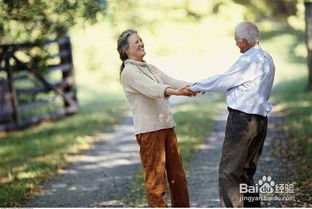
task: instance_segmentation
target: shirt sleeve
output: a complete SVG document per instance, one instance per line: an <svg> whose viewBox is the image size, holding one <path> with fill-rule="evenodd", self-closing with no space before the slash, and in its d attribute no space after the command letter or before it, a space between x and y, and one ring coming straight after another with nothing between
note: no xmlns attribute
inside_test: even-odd
<svg viewBox="0 0 312 209"><path fill-rule="evenodd" d="M252 74L254 73L256 68L257 68L257 63L246 60L246 58L241 58L232 66L231 66L229 70L222 74L216 75L200 81L196 82L191 86L191 90L196 91L225 91L232 88L243 84L249 81L254 79L256 75Z"/></svg>
<svg viewBox="0 0 312 209"><path fill-rule="evenodd" d="M156 67L152 65L149 66L151 66L153 70L156 75L157 76L161 78L164 83L169 85L173 88L177 89L185 85L190 85L193 83L189 82L188 82L180 80L175 79L164 73Z"/></svg>
<svg viewBox="0 0 312 209"><path fill-rule="evenodd" d="M124 87L126 87L124 91L131 91L134 93L139 93L145 96L152 98L166 98L165 95L165 89L171 86L164 84L160 84L150 78L136 69L133 69L129 67L125 67L125 68L122 73L121 77L121 81Z"/></svg>

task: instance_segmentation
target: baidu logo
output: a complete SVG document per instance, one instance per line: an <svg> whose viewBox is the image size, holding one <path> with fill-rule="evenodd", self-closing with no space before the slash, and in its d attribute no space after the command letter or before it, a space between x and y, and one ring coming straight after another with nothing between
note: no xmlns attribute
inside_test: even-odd
<svg viewBox="0 0 312 209"><path fill-rule="evenodd" d="M275 182L272 180L271 176L263 176L258 182L259 188L259 192L262 193L273 193L274 191L275 186Z"/></svg>
<svg viewBox="0 0 312 209"><path fill-rule="evenodd" d="M291 195L294 193L294 185L292 184L279 184L273 181L271 176L262 176L255 185L248 185L244 183L240 184L239 188L241 195L241 200L252 202L258 200L265 201L278 200L282 201L295 200L295 196ZM247 193L259 193L259 196L257 196L243 195Z"/></svg>
<svg viewBox="0 0 312 209"><path fill-rule="evenodd" d="M241 194L248 193L258 193L262 194L281 193L294 193L294 185L292 184L277 184L273 181L271 176L263 176L254 186L248 185L244 183L241 183L240 186L240 192Z"/></svg>

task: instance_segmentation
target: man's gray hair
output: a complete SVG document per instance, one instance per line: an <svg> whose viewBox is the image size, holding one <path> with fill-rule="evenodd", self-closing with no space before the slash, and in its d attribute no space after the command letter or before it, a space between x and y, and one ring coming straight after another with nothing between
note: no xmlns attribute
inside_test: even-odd
<svg viewBox="0 0 312 209"><path fill-rule="evenodd" d="M235 28L235 34L237 38L241 39L245 39L250 43L254 43L259 41L260 37L260 33L256 25L250 22L246 21L238 24Z"/></svg>

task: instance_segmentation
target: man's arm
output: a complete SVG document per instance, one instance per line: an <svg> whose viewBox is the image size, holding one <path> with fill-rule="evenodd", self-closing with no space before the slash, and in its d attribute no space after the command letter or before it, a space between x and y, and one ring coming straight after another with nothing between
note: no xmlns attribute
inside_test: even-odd
<svg viewBox="0 0 312 209"><path fill-rule="evenodd" d="M216 75L209 78L194 83L189 89L193 91L225 91L236 86L238 86L248 81L253 80L255 76L252 72L255 72L255 68L257 67L257 63L247 62L243 60L239 59L228 71L222 74Z"/></svg>

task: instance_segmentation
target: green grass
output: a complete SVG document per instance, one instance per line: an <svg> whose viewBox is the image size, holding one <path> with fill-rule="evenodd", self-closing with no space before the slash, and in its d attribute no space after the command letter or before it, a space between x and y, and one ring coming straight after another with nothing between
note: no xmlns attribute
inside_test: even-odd
<svg viewBox="0 0 312 209"><path fill-rule="evenodd" d="M281 107L284 118L285 116L284 125L290 129L285 129L291 132L297 137L303 140L308 138L312 139L312 130L310 125L312 125L312 107L311 103L312 99L312 90L308 90L307 77L300 77L293 80L287 81L280 84L274 89L273 98ZM312 154L311 146L305 148L309 149L307 153Z"/></svg>
<svg viewBox="0 0 312 209"><path fill-rule="evenodd" d="M299 201L299 206L310 206L311 208L312 202L311 192L312 186L312 112L312 107L311 103L312 99L312 90L308 90L307 83L307 77L298 77L298 78L279 84L275 89L273 96L274 101L277 102L284 119L281 129L289 139L286 141L279 141L275 142L275 152L287 162L291 163L294 167L293 171L293 176L289 177L288 181L295 184L295 196L297 201Z"/></svg>
<svg viewBox="0 0 312 209"><path fill-rule="evenodd" d="M311 195L312 183L312 128L312 90L308 90L308 71L306 63L306 50L304 40L304 34L303 30L291 30L287 27L275 27L276 29L268 33L264 34L265 39L264 43L265 47L273 53L276 67L276 80L272 95L272 99L275 104L273 108L283 116L283 122L279 128L288 140L283 140L282 136L276 139L273 152L277 154L288 163L294 166L291 171L295 174L287 179L288 183L295 183L295 196L298 201L299 207L311 205L312 199ZM291 205L292 207L297 205Z"/></svg>
<svg viewBox="0 0 312 209"><path fill-rule="evenodd" d="M219 112L219 110L225 105L221 101L215 102L202 100L197 102L184 104L175 108L174 111L174 117L177 124L176 131L178 138L180 151L186 166L191 160L193 156L195 147L200 144L205 138L205 137L209 136L210 132L214 126L215 122L214 118Z"/></svg>
<svg viewBox="0 0 312 209"><path fill-rule="evenodd" d="M120 121L124 116L127 106L124 98L120 91L111 92L109 93L104 91L101 93L81 86L80 91L82 100L79 112L73 116L61 119L55 122L48 122L26 130L7 133L1 133L0 144L0 206L4 207L9 206L20 206L24 199L38 191L38 185L42 182L54 176L67 162L72 160L75 154L90 148L92 143L99 139L100 133L112 131L112 126Z"/></svg>
<svg viewBox="0 0 312 209"><path fill-rule="evenodd" d="M221 109L226 107L222 101L221 103L221 98L218 94L218 98L214 100L208 100L203 97L194 101L194 102L182 104L174 108L174 118L177 125L175 129L177 134L179 144L179 148L182 156L185 169L187 169L189 164L193 158L195 149L197 145L201 144L206 137L208 137L215 124L215 120L214 119ZM145 191L143 179L143 171L142 169L132 178L134 179L133 183L126 189L131 191L129 195L123 198L130 202L132 206L139 207L143 207L146 202L144 195Z"/></svg>

